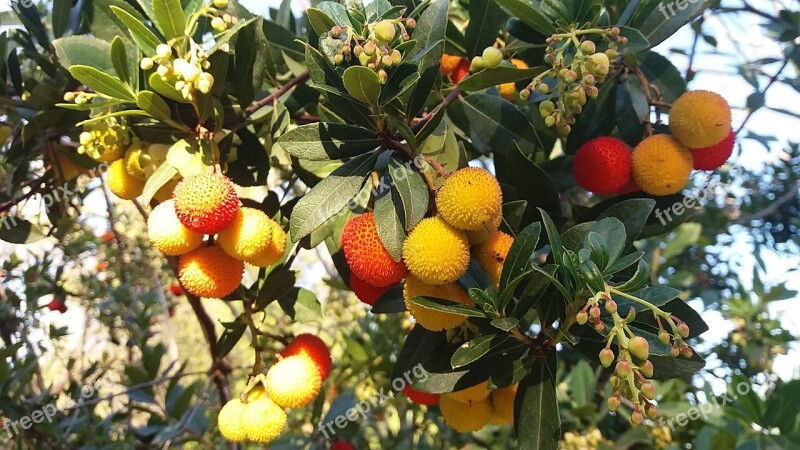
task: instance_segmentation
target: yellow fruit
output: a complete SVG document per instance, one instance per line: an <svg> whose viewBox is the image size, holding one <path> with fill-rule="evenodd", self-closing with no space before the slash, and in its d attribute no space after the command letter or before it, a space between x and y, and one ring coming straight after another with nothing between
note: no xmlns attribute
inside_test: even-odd
<svg viewBox="0 0 800 450"><path fill-rule="evenodd" d="M145 182L130 175L126 169L124 161L119 159L110 164L108 171L108 187L117 197L128 200L133 200L143 193Z"/></svg>
<svg viewBox="0 0 800 450"><path fill-rule="evenodd" d="M283 257L286 249L287 237L286 233L278 223L270 219L268 224L271 235L270 244L258 254L246 261L251 264L258 267L266 267L276 263Z"/></svg>
<svg viewBox="0 0 800 450"><path fill-rule="evenodd" d="M475 401L483 400L489 397L490 393L487 380L474 386L447 394L452 399L464 403Z"/></svg>
<svg viewBox="0 0 800 450"><path fill-rule="evenodd" d="M217 245L209 247L201 247L180 257L179 266L179 279L184 288L189 292L199 297L214 298L222 298L236 290L241 282L244 270L244 263L229 256Z"/></svg>
<svg viewBox="0 0 800 450"><path fill-rule="evenodd" d="M514 385L492 391L491 397L494 413L490 421L494 424L498 424L513 425L514 421L514 405L518 384Z"/></svg>
<svg viewBox="0 0 800 450"><path fill-rule="evenodd" d="M504 263L510 248L514 242L514 238L504 232L498 231L484 243L473 248L473 254L492 281L496 289L498 289Z"/></svg>
<svg viewBox="0 0 800 450"><path fill-rule="evenodd" d="M287 425L287 416L284 410L268 397L264 397L255 400L249 401L245 406L244 416L242 422L242 426L246 433L248 440L262 444L266 444L274 440L283 433Z"/></svg>
<svg viewBox="0 0 800 450"><path fill-rule="evenodd" d="M225 404L219 413L217 420L218 427L223 437L229 441L234 442L244 442L247 437L247 432L244 426L244 421L246 417L246 409L248 405L244 404L240 399L234 398Z"/></svg>
<svg viewBox="0 0 800 450"><path fill-rule="evenodd" d="M424 283L438 285L454 282L466 272L469 264L469 245L465 233L453 227L439 217L423 219L410 233L403 246L403 256L410 272Z"/></svg>
<svg viewBox="0 0 800 450"><path fill-rule="evenodd" d="M497 232L503 219L502 214L496 216L494 220L483 227L479 230L467 231L467 236L471 245L478 245L483 243Z"/></svg>
<svg viewBox="0 0 800 450"><path fill-rule="evenodd" d="M294 355L283 359L271 367L267 373L264 384L270 398L283 408L297 408L305 406L312 402L319 393L322 381L319 370L311 359L304 355Z"/></svg>
<svg viewBox="0 0 800 450"><path fill-rule="evenodd" d="M251 259L265 251L272 239L269 217L262 211L248 207L241 207L237 212L232 222L218 234L217 241L223 249L231 256L240 260Z"/></svg>
<svg viewBox="0 0 800 450"><path fill-rule="evenodd" d="M126 168L129 174L134 177L145 181L147 177L143 169L150 163L150 158L145 151L137 139L131 145L126 152L124 158Z"/></svg>
<svg viewBox="0 0 800 450"><path fill-rule="evenodd" d="M498 215L502 215L502 193L497 179L485 169L472 167L468 167L459 170L450 175L440 189L436 197L436 203L440 216L448 223L456 228L463 230L480 230L493 223Z"/></svg>
<svg viewBox="0 0 800 450"><path fill-rule="evenodd" d="M474 303L466 292L456 283L450 283L442 285L430 285L424 283L411 274L406 280L403 290L406 308L421 326L432 331L438 331L452 329L464 323L466 316L427 309L411 302L412 298L420 296L443 299L466 305L473 305Z"/></svg>
<svg viewBox="0 0 800 450"><path fill-rule="evenodd" d="M504 83L498 86L498 90L501 97L509 101L514 102L517 98L517 94L516 85L513 81L508 83ZM514 58L510 61L519 69L528 69L529 67L525 62L520 59Z"/></svg>
<svg viewBox="0 0 800 450"><path fill-rule="evenodd" d="M147 221L148 229L148 236L150 240L157 249L168 256L181 255L185 254L196 249L202 244L204 236L185 227L178 219L174 209L174 203L171 199L154 208Z"/></svg>
<svg viewBox="0 0 800 450"><path fill-rule="evenodd" d="M443 395L440 400L439 405L441 413L446 423L455 430L462 433L478 431L488 423L493 414L491 403L488 398L467 403L460 402L454 399L449 395Z"/></svg>
<svg viewBox="0 0 800 450"><path fill-rule="evenodd" d="M631 156L632 172L634 179L644 192L654 195L663 196L680 192L688 180L692 169L693 163L690 151L674 138L665 134L657 134L649 137L640 142L633 151Z"/></svg>
<svg viewBox="0 0 800 450"><path fill-rule="evenodd" d="M702 90L686 92L677 99L670 110L669 119L669 125L672 135L688 148L702 148L716 145L727 137L731 130L731 110L725 99L716 93Z"/></svg>

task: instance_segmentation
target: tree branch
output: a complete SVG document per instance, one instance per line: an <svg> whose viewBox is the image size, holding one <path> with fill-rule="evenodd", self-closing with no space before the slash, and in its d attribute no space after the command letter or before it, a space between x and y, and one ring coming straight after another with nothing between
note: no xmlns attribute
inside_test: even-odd
<svg viewBox="0 0 800 450"><path fill-rule="evenodd" d="M746 224L756 220L762 219L771 215L777 211L781 207L793 199L800 190L800 182L797 182L784 194L768 206L760 211L750 215L741 217L731 222L733 224Z"/></svg>
<svg viewBox="0 0 800 450"><path fill-rule="evenodd" d="M431 118L435 116L441 109L446 107L456 99L458 98L461 92L457 86L435 108L429 112L429 114L422 118L411 126L411 129L415 134L419 132Z"/></svg>
<svg viewBox="0 0 800 450"><path fill-rule="evenodd" d="M252 102L244 111L242 116L236 118L229 123L225 124L226 127L231 128L236 128L242 125L250 117L259 110L282 96L294 87L305 82L310 76L308 71L305 71L290 80L281 86L274 92L259 100Z"/></svg>

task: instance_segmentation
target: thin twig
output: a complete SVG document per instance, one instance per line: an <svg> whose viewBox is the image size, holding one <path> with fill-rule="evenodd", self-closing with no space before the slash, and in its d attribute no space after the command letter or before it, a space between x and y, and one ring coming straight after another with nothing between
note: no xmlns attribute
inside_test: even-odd
<svg viewBox="0 0 800 450"><path fill-rule="evenodd" d="M800 182L793 185L788 191L765 208L751 215L741 217L731 222L734 224L746 224L769 216L774 213L785 204L794 199L800 189Z"/></svg>
<svg viewBox="0 0 800 450"><path fill-rule="evenodd" d="M415 123L411 125L411 129L415 134L419 132L432 117L436 116L441 109L446 107L456 99L458 98L461 92L457 86L449 93L447 97L425 116Z"/></svg>
<svg viewBox="0 0 800 450"><path fill-rule="evenodd" d="M290 80L277 89L276 91L261 99L253 102L245 109L243 115L226 124L226 127L233 128L237 128L246 122L246 120L262 108L273 102L282 96L294 87L305 82L309 77L309 72L305 71Z"/></svg>

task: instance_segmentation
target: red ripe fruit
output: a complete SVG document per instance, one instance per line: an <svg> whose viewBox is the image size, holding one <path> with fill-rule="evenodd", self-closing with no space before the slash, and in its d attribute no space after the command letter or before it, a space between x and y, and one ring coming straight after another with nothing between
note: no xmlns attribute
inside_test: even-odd
<svg viewBox="0 0 800 450"><path fill-rule="evenodd" d="M631 151L625 143L617 139L609 137L598 137L587 142L581 146L574 157L573 166L574 175L579 185L588 191L598 195L615 194L631 180Z"/></svg>
<svg viewBox="0 0 800 450"><path fill-rule="evenodd" d="M460 62L456 68L451 74L450 76L453 82L453 83L457 84L465 78L469 73L469 65L470 67L469 61L465 58Z"/></svg>
<svg viewBox="0 0 800 450"><path fill-rule="evenodd" d="M206 234L215 234L226 228L233 220L239 208L239 199L235 191L234 185L230 179L220 174L210 174L204 173L187 178L178 183L173 192L175 211L181 223L186 227L196 232Z"/></svg>
<svg viewBox="0 0 800 450"><path fill-rule="evenodd" d="M380 297L393 286L377 287L370 284L351 273L350 278L350 287L360 301L372 307Z"/></svg>
<svg viewBox="0 0 800 450"><path fill-rule="evenodd" d="M432 406L438 404L441 395L422 392L414 389L409 385L408 385L403 389L403 393L413 402L419 404L428 406Z"/></svg>
<svg viewBox="0 0 800 450"><path fill-rule="evenodd" d="M355 450L355 448L349 443L345 441L336 441L338 442L334 442L331 446L331 450Z"/></svg>
<svg viewBox="0 0 800 450"><path fill-rule="evenodd" d="M635 192L641 191L641 188L632 176L629 181L621 188L615 193L618 195L623 195Z"/></svg>
<svg viewBox="0 0 800 450"><path fill-rule="evenodd" d="M729 159L732 154L736 138L736 133L732 130L727 137L717 144L709 147L695 149L691 149L693 160L693 168L699 170L714 170L720 167Z"/></svg>
<svg viewBox="0 0 800 450"><path fill-rule="evenodd" d="M169 289L172 295L177 296L181 296L185 293L184 292L181 286L177 283L173 283L170 287Z"/></svg>
<svg viewBox="0 0 800 450"><path fill-rule="evenodd" d="M369 212L348 221L343 230L342 237L342 246L346 260L353 274L364 281L376 287L385 287L399 283L407 274L408 270L403 262L396 262L383 245L378 235L373 213Z"/></svg>
<svg viewBox="0 0 800 450"><path fill-rule="evenodd" d="M322 339L312 334L300 334L289 343L280 355L285 358L296 355L304 355L311 359L318 370L323 381L327 378L330 373L332 366L332 361L329 349Z"/></svg>

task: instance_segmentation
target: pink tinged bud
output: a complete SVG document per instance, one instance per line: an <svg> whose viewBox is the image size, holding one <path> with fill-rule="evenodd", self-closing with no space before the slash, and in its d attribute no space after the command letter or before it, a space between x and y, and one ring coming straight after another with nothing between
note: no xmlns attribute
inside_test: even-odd
<svg viewBox="0 0 800 450"><path fill-rule="evenodd" d="M688 338L690 332L689 327L684 323L682 323L678 325L678 331L679 335L683 338Z"/></svg>
<svg viewBox="0 0 800 450"><path fill-rule="evenodd" d="M616 412L619 408L621 404L620 398L618 394L615 394L608 398L607 402L608 410L612 412Z"/></svg>
<svg viewBox="0 0 800 450"><path fill-rule="evenodd" d="M613 388L614 386L615 390L620 384L620 379L617 375L613 374L609 377L609 381Z"/></svg>
<svg viewBox="0 0 800 450"><path fill-rule="evenodd" d="M674 342L670 350L670 355L673 357L677 357L679 356L681 352L677 344L677 342Z"/></svg>
<svg viewBox="0 0 800 450"><path fill-rule="evenodd" d="M613 314L617 312L617 305L615 301L613 300L609 300L605 302L605 307L606 311L610 314Z"/></svg>
<svg viewBox="0 0 800 450"><path fill-rule="evenodd" d="M666 331L662 330L658 333L658 338L661 343L666 345L669 344L670 340L670 336L669 335Z"/></svg>
<svg viewBox="0 0 800 450"><path fill-rule="evenodd" d="M651 361L647 360L641 365L640 370L640 371L644 377L649 378L653 377L654 371L654 367Z"/></svg>
<svg viewBox="0 0 800 450"><path fill-rule="evenodd" d="M628 346L628 350L637 358L641 360L647 360L649 356L649 344L646 339L640 336L635 336L630 339Z"/></svg>
<svg viewBox="0 0 800 450"><path fill-rule="evenodd" d="M643 420L643 416L642 412L638 409L635 409L631 416L631 422L633 425L637 425L641 424Z"/></svg>
<svg viewBox="0 0 800 450"><path fill-rule="evenodd" d="M592 318L596 319L600 317L601 313L601 312L600 308L596 305L595 305L590 308L590 312L589 313Z"/></svg>
<svg viewBox="0 0 800 450"><path fill-rule="evenodd" d="M693 355L693 352L689 346L687 345L685 345L685 346L681 348L681 355L688 359L689 357L690 359Z"/></svg>
<svg viewBox="0 0 800 450"><path fill-rule="evenodd" d="M614 360L615 357L613 351L607 348L604 349L599 352L599 357L601 364L605 367L609 367Z"/></svg>
<svg viewBox="0 0 800 450"><path fill-rule="evenodd" d="M617 375L621 378L626 378L630 375L631 371L631 367L629 363L626 361L619 361L616 366L615 370Z"/></svg>
<svg viewBox="0 0 800 450"><path fill-rule="evenodd" d="M576 317L576 321L579 325L583 325L587 323L588 319L588 315L585 311L581 311L577 313Z"/></svg>
<svg viewBox="0 0 800 450"><path fill-rule="evenodd" d="M641 387L642 394L649 400L654 400L655 398L656 392L655 387L650 381L643 383Z"/></svg>
<svg viewBox="0 0 800 450"><path fill-rule="evenodd" d="M657 410L655 406L651 404L648 403L645 407L645 412L646 416L652 420L656 419L657 415Z"/></svg>
<svg viewBox="0 0 800 450"><path fill-rule="evenodd" d="M605 325L603 321L597 320L595 323L594 327L597 332L601 332L605 329Z"/></svg>

